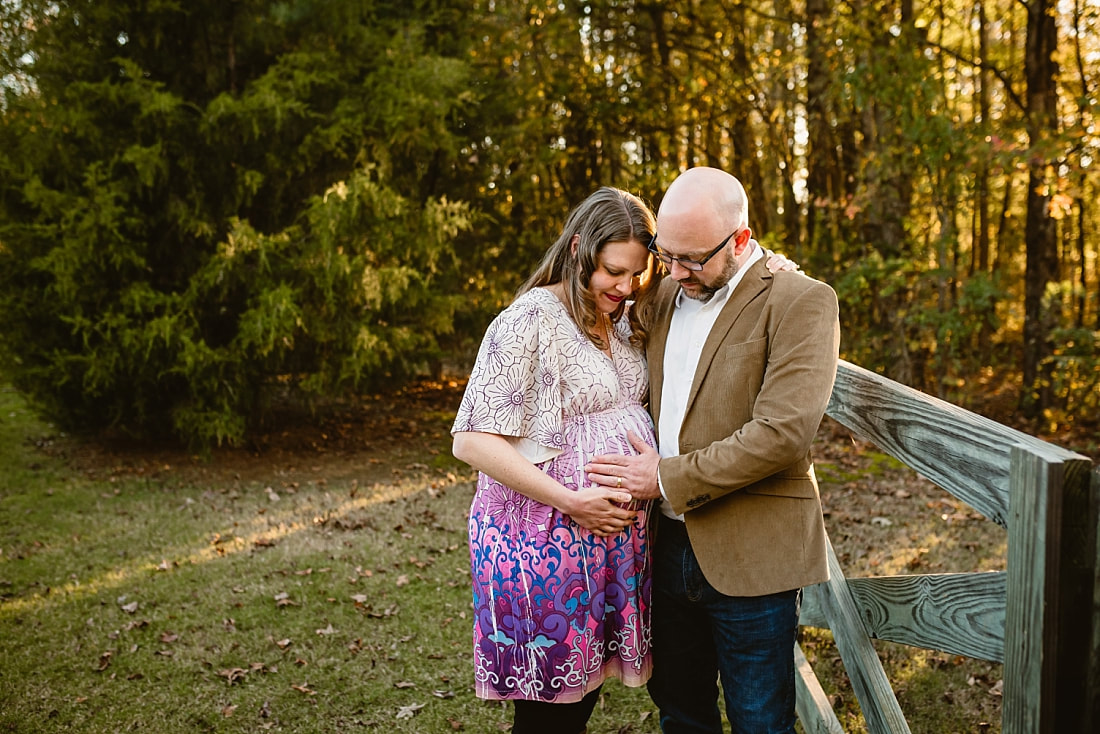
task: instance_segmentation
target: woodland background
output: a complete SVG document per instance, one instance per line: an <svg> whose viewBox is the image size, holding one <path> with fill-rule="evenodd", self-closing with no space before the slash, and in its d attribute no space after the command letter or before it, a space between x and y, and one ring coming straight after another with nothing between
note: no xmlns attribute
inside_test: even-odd
<svg viewBox="0 0 1100 734"><path fill-rule="evenodd" d="M1100 4L1093 0L711 2L191 0L0 0L0 373L63 429L163 437L200 447L246 442L288 403L315 405L350 394L393 389L413 378L466 369L486 325L550 243L568 209L604 183L634 191L656 206L666 185L686 166L708 165L730 170L746 183L757 236L836 288L842 308L843 358L1042 436L1068 431L1080 449L1095 454L1100 421L1100 272L1096 111L1100 78Z"/></svg>

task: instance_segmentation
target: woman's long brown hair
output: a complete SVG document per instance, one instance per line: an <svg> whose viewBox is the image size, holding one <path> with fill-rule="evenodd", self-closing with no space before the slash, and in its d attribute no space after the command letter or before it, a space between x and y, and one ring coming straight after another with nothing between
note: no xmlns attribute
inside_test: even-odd
<svg viewBox="0 0 1100 734"><path fill-rule="evenodd" d="M534 272L517 292L517 296L537 287L563 284L565 309L584 334L602 349L606 347L595 331L597 312L594 299L589 289L591 277L599 265L599 254L608 242L633 242L647 246L656 231L656 217L638 196L613 187L601 187L571 211L559 236ZM628 319L632 330L631 343L643 349L647 333L648 300L655 288L659 277L654 257L649 254L646 267L632 296L635 305L628 311ZM615 323L621 318L626 306L625 301L610 316ZM575 236L578 240L575 252L572 243Z"/></svg>

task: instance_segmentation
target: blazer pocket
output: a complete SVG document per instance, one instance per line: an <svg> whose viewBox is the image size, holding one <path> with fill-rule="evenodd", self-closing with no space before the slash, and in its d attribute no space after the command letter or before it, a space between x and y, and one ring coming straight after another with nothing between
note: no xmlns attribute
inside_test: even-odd
<svg viewBox="0 0 1100 734"><path fill-rule="evenodd" d="M748 494L808 499L815 499L817 495L813 481L808 478L795 479L791 478L774 481L766 481L745 487L743 491Z"/></svg>
<svg viewBox="0 0 1100 734"><path fill-rule="evenodd" d="M749 341L723 345L717 352L717 358L721 360L726 360L741 359L748 356L764 354L767 349L767 337L762 337Z"/></svg>
<svg viewBox="0 0 1100 734"><path fill-rule="evenodd" d="M718 350L702 385L701 392L709 388L721 391L709 393L720 397L713 402L713 409L734 417L743 423L751 417L755 401L763 383L767 361L768 339L764 337L748 341L724 345ZM729 428L736 431L740 424L728 426L720 423L724 429Z"/></svg>

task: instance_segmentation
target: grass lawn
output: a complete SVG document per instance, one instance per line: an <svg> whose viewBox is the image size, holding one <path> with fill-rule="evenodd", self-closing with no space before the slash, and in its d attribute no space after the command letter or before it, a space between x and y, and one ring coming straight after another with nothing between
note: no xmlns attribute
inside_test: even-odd
<svg viewBox="0 0 1100 734"><path fill-rule="evenodd" d="M472 688L470 599L465 525L472 475L450 457L448 428L459 397L455 385L443 385L365 401L266 437L247 450L220 450L205 459L166 449L88 443L66 437L34 417L16 390L0 386L0 732L345 732L507 732L511 709L475 699ZM1003 569L1004 533L910 473L823 429L820 472L830 532L849 574ZM999 731L998 665L882 644L880 652L914 732ZM588 731L593 733L658 732L655 710L644 691L610 682ZM807 629L803 645L848 731L866 730L827 632Z"/></svg>

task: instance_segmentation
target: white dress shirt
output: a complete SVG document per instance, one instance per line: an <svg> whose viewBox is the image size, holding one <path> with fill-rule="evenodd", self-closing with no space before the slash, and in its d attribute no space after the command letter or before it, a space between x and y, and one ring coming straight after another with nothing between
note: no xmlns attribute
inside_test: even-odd
<svg viewBox="0 0 1100 734"><path fill-rule="evenodd" d="M763 258L763 250L755 240L750 240L753 248L748 260L742 265L727 284L717 291L711 299L705 303L685 296L682 290L677 294L664 353L664 374L661 396L661 411L658 427L658 450L662 458L679 455L679 434L685 414L689 395L703 346L718 316L728 301L730 295L753 263ZM683 521L683 515L675 513L665 496L658 471L658 481L662 496L660 508L663 515Z"/></svg>

